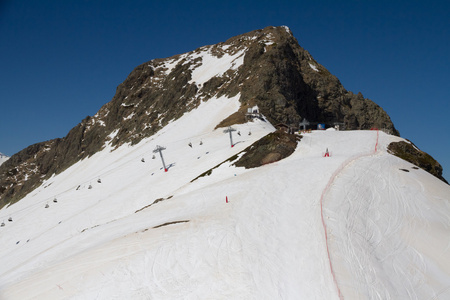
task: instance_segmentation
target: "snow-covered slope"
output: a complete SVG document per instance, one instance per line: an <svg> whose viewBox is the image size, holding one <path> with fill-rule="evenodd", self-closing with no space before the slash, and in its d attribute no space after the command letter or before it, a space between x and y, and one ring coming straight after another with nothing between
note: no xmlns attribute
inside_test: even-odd
<svg viewBox="0 0 450 300"><path fill-rule="evenodd" d="M209 175L196 177L231 157L274 129L269 123L259 120L234 126L241 134L232 136L236 146L230 147L229 135L214 126L239 108L238 95L233 98L213 98L169 125L155 135L134 146L125 145L111 152L110 147L76 164L49 180L18 203L0 210L0 220L6 224L0 230L0 299L340 299L448 299L450 295L450 188L438 179L387 153L386 145L401 138L374 131L316 131L304 135L293 155L281 161L253 169L236 168L228 161L213 169ZM158 152L152 160L156 145L165 147L162 153L170 171L164 172ZM321 157L326 148L330 149L331 157Z"/></svg>
<svg viewBox="0 0 450 300"><path fill-rule="evenodd" d="M1 153L0 154L0 165L4 163L5 161L9 159L9 157Z"/></svg>

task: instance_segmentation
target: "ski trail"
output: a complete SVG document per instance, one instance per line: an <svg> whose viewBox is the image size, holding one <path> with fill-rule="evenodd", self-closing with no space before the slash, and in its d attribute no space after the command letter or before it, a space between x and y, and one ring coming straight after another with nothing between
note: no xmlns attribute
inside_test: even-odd
<svg viewBox="0 0 450 300"><path fill-rule="evenodd" d="M324 199L331 187L335 179L338 175L345 168L353 162L363 157L372 155L376 153L378 149L379 133L376 129L376 140L373 152L365 153L356 155L351 157L342 163L335 171L330 178L326 186L322 192L320 200L321 219L324 230L326 248L330 269L332 276L337 292L339 298L343 300L343 296L337 282L330 254L329 247L328 235L326 223L324 217L323 209L323 205Z"/></svg>
<svg viewBox="0 0 450 300"><path fill-rule="evenodd" d="M338 174L324 198L325 204L323 208L328 234L327 239L332 266L342 297L350 299L428 299L435 294L440 299L449 299L439 293L447 295L449 260L440 260L436 257L448 256L448 230L450 222L445 212L446 203L442 194L438 193L436 188L421 184L428 177L422 177L419 171L402 172L403 168L413 170L412 165L394 156L387 154L383 149L392 138L380 134L381 147L375 155L368 155L355 160Z"/></svg>

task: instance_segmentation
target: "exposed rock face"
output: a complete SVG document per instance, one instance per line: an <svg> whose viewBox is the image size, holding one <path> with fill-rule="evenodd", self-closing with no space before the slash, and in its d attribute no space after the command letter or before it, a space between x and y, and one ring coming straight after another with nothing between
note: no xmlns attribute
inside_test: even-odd
<svg viewBox="0 0 450 300"><path fill-rule="evenodd" d="M304 118L310 121L330 124L337 122L345 124L345 129L368 129L372 127L384 128L394 134L399 135L388 115L378 105L362 96L345 90L339 80L313 59L311 55L300 46L287 27L269 27L231 38L225 42L214 45L202 47L191 52L164 59L156 59L136 67L124 82L118 86L115 96L92 117L88 117L70 131L66 137L33 145L14 155L0 167L0 207L21 198L52 174L61 172L79 160L94 154L109 144L114 147L127 143L134 144L154 134L169 122L214 96L234 96L240 93L242 106L257 104L265 116L273 123L285 123L296 126Z"/></svg>
<svg viewBox="0 0 450 300"><path fill-rule="evenodd" d="M295 150L301 137L293 134L289 134L279 130L267 135L244 150L244 155L233 164L238 167L253 168L278 161L291 155Z"/></svg>
<svg viewBox="0 0 450 300"><path fill-rule="evenodd" d="M433 175L448 184L448 183L442 175L443 169L441 165L432 157L428 154L418 149L414 144L402 141L390 143L388 147L388 151L392 154L409 162L419 167Z"/></svg>

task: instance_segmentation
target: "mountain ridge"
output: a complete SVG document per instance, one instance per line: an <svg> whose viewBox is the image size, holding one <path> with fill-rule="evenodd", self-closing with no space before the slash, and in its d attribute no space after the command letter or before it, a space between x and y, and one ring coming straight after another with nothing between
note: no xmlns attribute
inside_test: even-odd
<svg viewBox="0 0 450 300"><path fill-rule="evenodd" d="M80 160L90 156L101 150L109 143L116 147L128 143L137 144L144 138L152 136L172 121L213 97L232 97L239 94L242 108L258 105L263 115L273 124L284 123L295 126L302 120L331 125L338 124L348 129L361 129L380 128L397 135L399 134L386 112L372 101L363 97L361 93L355 94L346 90L335 76L314 60L310 54L300 46L290 30L286 26L276 27L271 26L233 37L224 42L213 45L204 46L190 52L163 59L155 59L137 66L117 88L113 99L101 107L95 115L86 117L64 137L32 145L16 154L0 168L0 206L16 201L38 186L44 179L61 172Z"/></svg>

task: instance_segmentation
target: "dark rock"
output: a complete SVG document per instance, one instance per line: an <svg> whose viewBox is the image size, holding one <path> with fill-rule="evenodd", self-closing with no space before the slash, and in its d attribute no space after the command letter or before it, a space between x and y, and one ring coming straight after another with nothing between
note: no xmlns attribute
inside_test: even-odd
<svg viewBox="0 0 450 300"><path fill-rule="evenodd" d="M238 167L253 168L278 161L289 156L294 152L301 137L293 134L288 134L283 131L278 130L265 136L244 150L241 158L233 164Z"/></svg>
<svg viewBox="0 0 450 300"><path fill-rule="evenodd" d="M432 157L428 154L418 149L414 144L403 141L398 142L393 142L389 144L388 148L388 152L423 169L438 178L444 182L448 184L448 183L442 175L443 169L441 165Z"/></svg>

